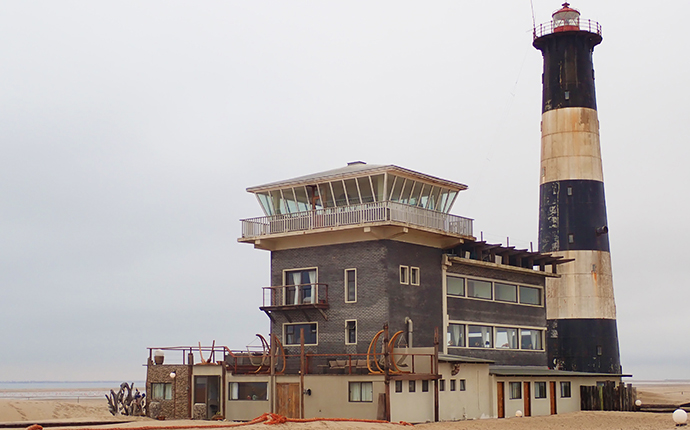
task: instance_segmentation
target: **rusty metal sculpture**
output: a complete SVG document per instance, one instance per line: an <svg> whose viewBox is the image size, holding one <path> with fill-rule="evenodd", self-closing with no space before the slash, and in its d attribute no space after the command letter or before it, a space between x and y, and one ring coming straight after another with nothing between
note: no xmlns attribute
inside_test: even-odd
<svg viewBox="0 0 690 430"><path fill-rule="evenodd" d="M146 393L140 393L138 389L134 389L134 383L130 384L123 382L120 386L119 392L115 393L111 388L110 395L104 395L108 401L109 412L113 415L140 416L145 416L146 400Z"/></svg>

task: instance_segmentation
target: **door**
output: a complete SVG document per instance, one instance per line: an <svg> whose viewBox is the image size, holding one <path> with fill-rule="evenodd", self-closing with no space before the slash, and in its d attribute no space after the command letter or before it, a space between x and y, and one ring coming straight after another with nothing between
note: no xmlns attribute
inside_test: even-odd
<svg viewBox="0 0 690 430"><path fill-rule="evenodd" d="M523 415L526 416L531 416L531 397L530 382L524 382L523 384L524 390L523 388L524 408Z"/></svg>
<svg viewBox="0 0 690 430"><path fill-rule="evenodd" d="M505 418L505 397L504 382L497 382L497 400L498 414L498 418Z"/></svg>
<svg viewBox="0 0 690 430"><path fill-rule="evenodd" d="M551 404L550 405L551 407L550 412L552 415L557 414L557 407L556 386L556 382L554 381L550 381L550 400Z"/></svg>
<svg viewBox="0 0 690 430"><path fill-rule="evenodd" d="M277 403L276 408L276 413L287 417L288 418L300 418L300 387L299 383L276 383L276 399Z"/></svg>
<svg viewBox="0 0 690 430"><path fill-rule="evenodd" d="M220 412L220 376L195 376L194 391L194 403L202 403L206 405L206 419L210 419L215 415Z"/></svg>

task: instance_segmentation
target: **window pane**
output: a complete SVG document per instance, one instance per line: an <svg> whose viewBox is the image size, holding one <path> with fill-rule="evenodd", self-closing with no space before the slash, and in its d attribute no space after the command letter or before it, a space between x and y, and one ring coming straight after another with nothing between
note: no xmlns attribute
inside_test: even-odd
<svg viewBox="0 0 690 430"><path fill-rule="evenodd" d="M514 328L507 328L497 327L496 330L496 347L499 348L518 349L518 330Z"/></svg>
<svg viewBox="0 0 690 430"><path fill-rule="evenodd" d="M423 380L422 383L422 392L428 392L429 390L429 381L427 380Z"/></svg>
<svg viewBox="0 0 690 430"><path fill-rule="evenodd" d="M486 299L492 299L492 293L491 291L492 287L491 282L487 281L482 281L478 280L468 279L467 282L467 293L468 297L472 297Z"/></svg>
<svg viewBox="0 0 690 430"><path fill-rule="evenodd" d="M290 345L300 345L300 334L302 329L304 329L304 340L305 344L317 344L317 323L312 323L310 324L285 324L285 344Z"/></svg>
<svg viewBox="0 0 690 430"><path fill-rule="evenodd" d="M299 212L292 189L283 189L282 191L288 210L289 213L295 213Z"/></svg>
<svg viewBox="0 0 690 430"><path fill-rule="evenodd" d="M363 402L372 402L373 400L373 383L371 382L362 382L361 385L361 398Z"/></svg>
<svg viewBox="0 0 690 430"><path fill-rule="evenodd" d="M345 299L349 302L353 302L356 301L356 270L347 270L346 273L347 298Z"/></svg>
<svg viewBox="0 0 690 430"><path fill-rule="evenodd" d="M534 350L542 350L542 330L533 330L521 329L521 349Z"/></svg>
<svg viewBox="0 0 690 430"><path fill-rule="evenodd" d="M358 192L357 184L355 179L349 179L345 181L346 190L350 206L351 205L360 203L359 190Z"/></svg>
<svg viewBox="0 0 690 430"><path fill-rule="evenodd" d="M432 189L432 186L428 185L424 185L424 186L421 192L420 199L418 203L418 206L425 208L427 208L429 203L431 193Z"/></svg>
<svg viewBox="0 0 690 430"><path fill-rule="evenodd" d="M448 198L446 202L446 206L443 208L442 212L448 213L450 210L453 202L457 193L456 191L450 191Z"/></svg>
<svg viewBox="0 0 690 430"><path fill-rule="evenodd" d="M312 206L307 194L305 187L296 187L293 189L297 205L298 210L302 212L304 211L311 210Z"/></svg>
<svg viewBox="0 0 690 430"><path fill-rule="evenodd" d="M331 191L329 182L324 184L318 184L319 193L321 204L324 208L334 207L335 205Z"/></svg>
<svg viewBox="0 0 690 430"><path fill-rule="evenodd" d="M408 185L410 183L413 185L409 189L409 194L407 190L408 189L407 185L405 193L407 196L407 203L410 205L416 205L418 200L421 189L422 184L415 181L408 181Z"/></svg>
<svg viewBox="0 0 690 430"><path fill-rule="evenodd" d="M273 207L277 215L278 214L283 214L287 213L287 208L284 200L280 191L279 190L269 192L269 195L272 202Z"/></svg>
<svg viewBox="0 0 690 430"><path fill-rule="evenodd" d="M466 381L465 379L461 379L460 381L460 385L459 390L462 391L466 391Z"/></svg>
<svg viewBox="0 0 690 430"><path fill-rule="evenodd" d="M267 400L267 382L244 382L242 383L230 383L229 392L229 400Z"/></svg>
<svg viewBox="0 0 690 430"><path fill-rule="evenodd" d="M522 399L521 382L510 382L509 385L509 398L512 399Z"/></svg>
<svg viewBox="0 0 690 430"><path fill-rule="evenodd" d="M410 267L410 283L413 285L419 285L419 268L414 267Z"/></svg>
<svg viewBox="0 0 690 430"><path fill-rule="evenodd" d="M535 382L534 384L535 398L541 399L542 398L546 398L546 382Z"/></svg>
<svg viewBox="0 0 690 430"><path fill-rule="evenodd" d="M447 282L447 294L457 296L465 296L465 282L464 278L462 278L451 276L447 276L446 280Z"/></svg>
<svg viewBox="0 0 690 430"><path fill-rule="evenodd" d="M388 181L389 187L393 187L389 192L389 201L399 201L400 196L405 180L402 178L396 176L390 175Z"/></svg>
<svg viewBox="0 0 690 430"><path fill-rule="evenodd" d="M371 176L371 183L373 187L374 193L375 201L380 202L378 201L383 201L384 195L383 191L384 185L384 176L382 173L381 175ZM389 177L389 182L393 178Z"/></svg>
<svg viewBox="0 0 690 430"><path fill-rule="evenodd" d="M571 396L571 383L568 381L561 381L560 384L561 397L566 398L570 398Z"/></svg>
<svg viewBox="0 0 690 430"><path fill-rule="evenodd" d="M276 214L273 208L272 202L270 198L268 193L258 193L257 196L264 211L267 216L271 216Z"/></svg>
<svg viewBox="0 0 690 430"><path fill-rule="evenodd" d="M472 347L489 348L493 348L493 332L492 327L482 326L468 325L468 346Z"/></svg>
<svg viewBox="0 0 690 430"><path fill-rule="evenodd" d="M512 285L499 283L495 283L495 299L501 301L511 302L516 303L517 301L517 285Z"/></svg>
<svg viewBox="0 0 690 430"><path fill-rule="evenodd" d="M349 385L349 401L354 402L359 402L362 400L361 397L361 383L357 382L350 382Z"/></svg>
<svg viewBox="0 0 690 430"><path fill-rule="evenodd" d="M371 184L368 176L366 177L362 177L357 179L361 196L362 203L368 203L374 201L373 193L371 188Z"/></svg>
<svg viewBox="0 0 690 430"><path fill-rule="evenodd" d="M408 284L409 282L408 274L409 270L410 269L406 266L400 266L400 283L403 284Z"/></svg>
<svg viewBox="0 0 690 430"><path fill-rule="evenodd" d="M353 344L357 343L356 332L356 321L347 321L346 324L346 329L347 343L349 344Z"/></svg>
<svg viewBox="0 0 690 430"><path fill-rule="evenodd" d="M538 305L542 305L541 296L541 289L537 288L530 287L520 286L520 303L527 304Z"/></svg>
<svg viewBox="0 0 690 430"><path fill-rule="evenodd" d="M348 206L346 195L345 197L345 190L342 181L332 181L331 184L333 190L335 202L337 206Z"/></svg>
<svg viewBox="0 0 690 430"><path fill-rule="evenodd" d="M409 383L409 387L408 391L411 392L415 392L416 390L416 381L414 380L410 380Z"/></svg>
<svg viewBox="0 0 690 430"><path fill-rule="evenodd" d="M447 334L447 342L448 346L463 347L465 346L465 326L462 324L449 324Z"/></svg>
<svg viewBox="0 0 690 430"><path fill-rule="evenodd" d="M396 380L395 383L395 392L397 393L402 392L402 380Z"/></svg>

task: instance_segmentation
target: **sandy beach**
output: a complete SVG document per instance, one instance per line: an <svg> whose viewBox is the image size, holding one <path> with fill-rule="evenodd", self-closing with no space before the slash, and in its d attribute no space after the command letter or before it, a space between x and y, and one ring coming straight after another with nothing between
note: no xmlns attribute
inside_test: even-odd
<svg viewBox="0 0 690 430"><path fill-rule="evenodd" d="M108 411L106 399L91 399L67 400L40 400L0 399L0 424L6 428L25 428L34 423L85 430L152 427L172 427L182 429L203 426L216 427L220 426L231 427L233 423L183 420L171 421L158 421L140 417L114 417ZM594 430L627 429L645 430L650 429L668 429L676 428L669 413L619 412L578 412L553 416L479 420L420 424L415 427L427 430L469 430L476 429L495 430L512 429L523 430L562 429L571 430L590 429ZM639 398L645 404L680 404L690 402L690 384L663 384L645 383L637 385ZM307 423L288 423L280 425L279 429L300 430L333 429L364 429L381 430L404 428L400 425L371 423L318 421ZM242 428L265 429L265 424L256 424ZM86 426L79 426L79 423L90 423ZM105 424L96 426L95 422Z"/></svg>

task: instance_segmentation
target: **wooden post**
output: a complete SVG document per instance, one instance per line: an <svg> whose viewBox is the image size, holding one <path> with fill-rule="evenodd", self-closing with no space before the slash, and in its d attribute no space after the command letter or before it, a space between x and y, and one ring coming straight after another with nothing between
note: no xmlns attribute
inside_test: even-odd
<svg viewBox="0 0 690 430"><path fill-rule="evenodd" d="M388 346L389 338L388 323L385 323L383 328L384 332L383 348L384 356L384 378L386 403L385 412L385 421L391 421L391 403L390 398L391 394L390 385L390 376L389 369L390 365L389 360L389 353Z"/></svg>
<svg viewBox="0 0 690 430"><path fill-rule="evenodd" d="M304 380L305 367L304 336L304 328L301 328L300 331L300 418L304 419Z"/></svg>
<svg viewBox="0 0 690 430"><path fill-rule="evenodd" d="M439 396L439 368L438 364L439 354L439 330L436 326L434 334L434 356L432 366L432 372L435 376L434 383L434 421L437 422L440 420L439 415L440 415Z"/></svg>
<svg viewBox="0 0 690 430"><path fill-rule="evenodd" d="M275 413L275 357L275 347L274 336L272 332L272 323L271 325L271 332L269 333L270 343L269 347L270 359L270 384L269 382L270 390L270 402L269 409L270 413Z"/></svg>

